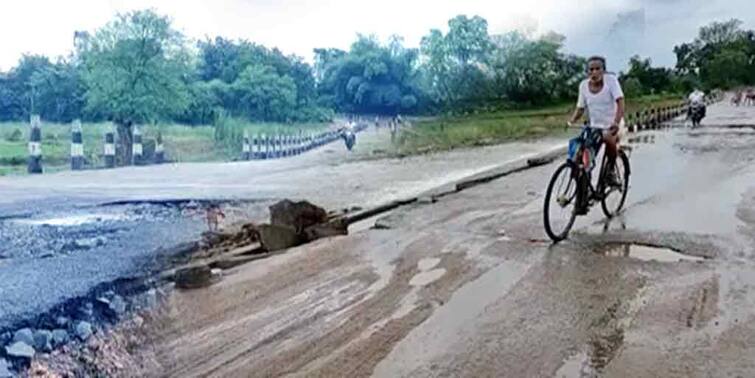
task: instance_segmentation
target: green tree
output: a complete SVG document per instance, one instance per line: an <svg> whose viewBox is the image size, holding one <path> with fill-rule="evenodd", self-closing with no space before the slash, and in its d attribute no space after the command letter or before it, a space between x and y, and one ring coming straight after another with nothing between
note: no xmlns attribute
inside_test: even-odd
<svg viewBox="0 0 755 378"><path fill-rule="evenodd" d="M486 100L491 96L490 85L492 73L488 64L494 47L487 29L487 21L479 16L468 17L464 15L460 15L448 20L449 31L444 35L440 30L434 29L421 39L420 50L422 57L422 77L423 85L432 96L446 108L460 108Z"/></svg>
<svg viewBox="0 0 755 378"><path fill-rule="evenodd" d="M712 60L704 62L701 68L701 74L709 88L716 88L729 89L739 84L746 83L750 84L750 71L752 67L745 52L736 50L732 50L726 49L713 56Z"/></svg>
<svg viewBox="0 0 755 378"><path fill-rule="evenodd" d="M700 28L698 35L692 42L684 43L674 47L674 51L677 57L676 70L677 74L683 77L681 83L689 83L700 82L704 87L711 88L721 86L726 88L738 85L750 85L755 83L755 33L751 30L743 30L741 21L734 19L722 22L714 22Z"/></svg>
<svg viewBox="0 0 755 378"><path fill-rule="evenodd" d="M232 86L239 103L239 108L247 118L259 120L289 121L293 116L297 103L297 90L294 80L288 76L280 76L271 66L255 65L246 68Z"/></svg>
<svg viewBox="0 0 755 378"><path fill-rule="evenodd" d="M574 96L578 83L584 76L585 60L581 58L560 52L564 40L563 36L552 33L541 39L531 40L518 32L513 32L506 35L496 38L497 49L495 66L499 82L499 89L505 97L516 102L534 104L540 104L552 102Z"/></svg>
<svg viewBox="0 0 755 378"><path fill-rule="evenodd" d="M491 52L492 45L488 33L488 25L486 20L479 16L474 16L470 18L464 15L459 15L448 21L449 30L445 38L445 42L447 46L447 50L451 55L460 65L464 66L471 63L485 63Z"/></svg>
<svg viewBox="0 0 755 378"><path fill-rule="evenodd" d="M624 80L623 79L622 88L626 96L630 98L633 97L637 97L643 95L644 89L640 81L635 77L629 77Z"/></svg>
<svg viewBox="0 0 755 378"><path fill-rule="evenodd" d="M420 99L419 90L415 84L416 78L415 64L418 54L416 50L404 48L401 39L393 36L387 44L383 45L373 36L359 35L347 53L341 53L337 50L317 50L316 71L321 78L318 83L318 90L323 101L342 111L351 112L390 114L414 111Z"/></svg>
<svg viewBox="0 0 755 378"><path fill-rule="evenodd" d="M638 89L640 94L654 94L672 90L673 73L671 70L661 67L652 67L652 63L649 58L643 59L637 55L630 58L628 72L624 75L622 75L621 80L624 81L634 78L639 85Z"/></svg>
<svg viewBox="0 0 755 378"><path fill-rule="evenodd" d="M40 114L43 119L59 122L70 122L74 119L83 117L83 111L85 104L85 89L80 76L80 70L70 62L61 61L34 73L29 82L34 91L35 113Z"/></svg>
<svg viewBox="0 0 755 378"><path fill-rule="evenodd" d="M452 67L444 35L439 29L432 29L429 34L423 37L420 44L420 49L423 59L422 73L425 85L431 95L437 100L442 103L449 103L453 101L453 90L451 82L451 75Z"/></svg>
<svg viewBox="0 0 755 378"><path fill-rule="evenodd" d="M2 86L0 101L0 118L7 120L28 120L30 114L39 112L39 104L38 95L40 82L39 77L45 73L54 70L54 66L47 57L39 55L24 55L19 61L18 65L5 75L0 82ZM33 81L36 75L37 80Z"/></svg>
<svg viewBox="0 0 755 378"><path fill-rule="evenodd" d="M300 57L292 55L285 55L277 49L273 49L243 40L236 42L219 37L214 39L199 42L199 57L198 72L200 79L208 82L219 81L237 87L244 85L239 82L243 73L251 66L258 70L262 67L266 67L272 70L277 76L291 78L295 86L295 110L287 109L281 111L287 114L285 118L301 118L303 114L308 114L317 103L314 73L312 67ZM250 112L248 104L242 103L241 99L232 93L224 91L221 104L224 109L234 115L242 115L248 118L259 119L260 115L257 111ZM273 112L266 112L277 119L282 116ZM222 89L218 84L214 84L216 89ZM279 99L270 99L273 103Z"/></svg>
<svg viewBox="0 0 755 378"><path fill-rule="evenodd" d="M119 160L123 165L131 162L131 150L133 125L142 122L152 122L177 116L184 111L189 101L186 79L188 75L190 58L183 36L171 27L171 20L148 9L119 15L111 22L97 31L95 35L84 45L79 53L85 68L83 77L87 87L87 108L110 118L117 126L119 142Z"/></svg>

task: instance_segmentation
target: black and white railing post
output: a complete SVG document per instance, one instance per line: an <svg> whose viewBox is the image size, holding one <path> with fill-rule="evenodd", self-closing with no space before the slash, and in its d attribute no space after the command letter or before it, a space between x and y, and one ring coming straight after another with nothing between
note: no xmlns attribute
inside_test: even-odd
<svg viewBox="0 0 755 378"><path fill-rule="evenodd" d="M249 158L250 160L257 159L258 154L257 151L257 135L252 135L250 139L251 144L249 146Z"/></svg>
<svg viewBox="0 0 755 378"><path fill-rule="evenodd" d="M156 135L155 156L155 164L163 164L165 161L165 154L163 140L161 132L158 132L157 137Z"/></svg>
<svg viewBox="0 0 755 378"><path fill-rule="evenodd" d="M246 160L244 161L250 160L251 148L250 144L249 135L247 131L244 131L243 135L242 148L242 160Z"/></svg>
<svg viewBox="0 0 755 378"><path fill-rule="evenodd" d="M271 136L271 157L273 158L277 158L278 156L279 151L278 142L278 136L274 134L274 135Z"/></svg>
<svg viewBox="0 0 755 378"><path fill-rule="evenodd" d="M633 116L632 114L628 114L625 118L626 125L627 129L627 132L631 133L635 132L634 125L634 121Z"/></svg>
<svg viewBox="0 0 755 378"><path fill-rule="evenodd" d="M283 156L283 140L282 135L278 134L276 137L277 145L277 152L276 157L280 158L281 157Z"/></svg>
<svg viewBox="0 0 755 378"><path fill-rule="evenodd" d="M651 129L656 129L657 127L657 111L655 108L651 108L650 112L651 116Z"/></svg>
<svg viewBox="0 0 755 378"><path fill-rule="evenodd" d="M259 159L260 154L259 143L259 135L257 134L252 137L251 154L251 159Z"/></svg>
<svg viewBox="0 0 755 378"><path fill-rule="evenodd" d="M266 148L267 152L266 155L266 159L270 159L275 157L275 146L274 135L267 135L266 138Z"/></svg>
<svg viewBox="0 0 755 378"><path fill-rule="evenodd" d="M133 158L132 165L143 165L143 145L142 136L141 132L137 126L134 126L133 134L132 149L132 160Z"/></svg>
<svg viewBox="0 0 755 378"><path fill-rule="evenodd" d="M30 136L28 145L29 155L27 167L28 173L33 174L39 174L43 173L42 165L41 128L41 121L39 115L32 115L30 121Z"/></svg>
<svg viewBox="0 0 755 378"><path fill-rule="evenodd" d="M115 168L115 139L114 135L115 135L113 131L108 131L105 135L104 152L104 156L105 168Z"/></svg>
<svg viewBox="0 0 755 378"><path fill-rule="evenodd" d="M262 134L262 147L261 145L262 151L262 157L263 159L267 159L269 157L270 151L269 137L265 134Z"/></svg>
<svg viewBox="0 0 755 378"><path fill-rule="evenodd" d="M81 122L78 120L74 120L72 125L71 138L71 170L79 170L83 169L84 157L84 153Z"/></svg>

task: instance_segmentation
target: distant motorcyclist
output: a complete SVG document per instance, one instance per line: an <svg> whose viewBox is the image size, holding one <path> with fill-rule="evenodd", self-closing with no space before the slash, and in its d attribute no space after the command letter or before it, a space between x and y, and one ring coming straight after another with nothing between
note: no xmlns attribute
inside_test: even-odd
<svg viewBox="0 0 755 378"><path fill-rule="evenodd" d="M342 139L343 139L346 146L349 151L351 151L356 141L356 137L355 126L354 122L349 122L339 130Z"/></svg>
<svg viewBox="0 0 755 378"><path fill-rule="evenodd" d="M691 117L692 115L692 111L694 107L700 107L702 114L701 119L705 117L706 113L705 96L704 92L696 88L688 97L689 108L688 109L688 116Z"/></svg>

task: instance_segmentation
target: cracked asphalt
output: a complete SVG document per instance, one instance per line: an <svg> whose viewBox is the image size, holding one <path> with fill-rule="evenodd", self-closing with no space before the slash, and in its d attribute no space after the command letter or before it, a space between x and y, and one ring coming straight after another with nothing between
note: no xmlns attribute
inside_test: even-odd
<svg viewBox="0 0 755 378"><path fill-rule="evenodd" d="M755 375L755 161L755 108L735 108L723 103L711 106L701 129L677 128L644 132L630 137L632 174L625 212L608 222L597 207L578 219L569 240L552 246L542 229L542 202L547 181L560 161L530 169L438 199L436 203L418 203L400 208L377 219L366 221L348 236L326 239L226 271L223 281L202 290L177 291L152 325L153 342L140 353L161 368L143 373L156 376L221 376L534 377L668 377L751 376Z"/></svg>

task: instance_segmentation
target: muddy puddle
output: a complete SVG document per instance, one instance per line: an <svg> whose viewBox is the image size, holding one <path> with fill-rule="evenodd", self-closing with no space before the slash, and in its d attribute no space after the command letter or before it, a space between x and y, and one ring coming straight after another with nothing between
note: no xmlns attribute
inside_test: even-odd
<svg viewBox="0 0 755 378"><path fill-rule="evenodd" d="M684 261L699 262L703 262L706 258L683 254L672 249L668 248L651 246L639 244L623 243L621 244L611 244L594 250L595 253L601 255L609 257L637 259L643 261L653 261L667 263Z"/></svg>

